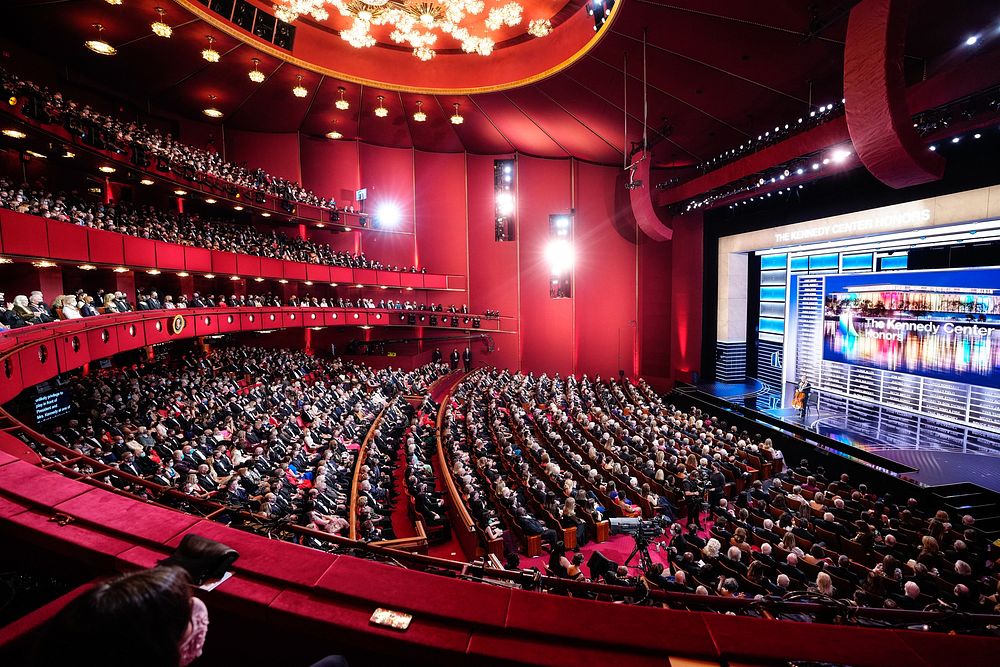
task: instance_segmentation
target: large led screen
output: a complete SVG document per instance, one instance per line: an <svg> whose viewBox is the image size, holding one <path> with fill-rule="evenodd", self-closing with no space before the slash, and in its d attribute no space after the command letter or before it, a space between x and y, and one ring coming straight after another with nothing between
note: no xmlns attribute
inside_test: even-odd
<svg viewBox="0 0 1000 667"><path fill-rule="evenodd" d="M824 300L823 358L827 360L1000 389L1000 269L973 269L957 271L900 272L826 277Z"/></svg>

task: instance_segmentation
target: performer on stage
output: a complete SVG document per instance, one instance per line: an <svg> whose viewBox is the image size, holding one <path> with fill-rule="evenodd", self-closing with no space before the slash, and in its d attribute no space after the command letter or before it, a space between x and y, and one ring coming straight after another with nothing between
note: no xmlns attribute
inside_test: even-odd
<svg viewBox="0 0 1000 667"><path fill-rule="evenodd" d="M792 406L800 411L800 417L804 420L809 398L813 388L808 379L803 375L797 388L793 399Z"/></svg>

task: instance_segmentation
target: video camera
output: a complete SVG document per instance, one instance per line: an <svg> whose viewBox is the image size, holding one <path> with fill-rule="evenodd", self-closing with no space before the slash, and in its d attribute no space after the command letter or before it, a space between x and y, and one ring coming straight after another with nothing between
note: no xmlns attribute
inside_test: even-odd
<svg viewBox="0 0 1000 667"><path fill-rule="evenodd" d="M622 527L620 532L631 536L638 541L649 542L664 534L669 528L672 523L671 519L665 516L660 516L645 520L638 520L634 523Z"/></svg>

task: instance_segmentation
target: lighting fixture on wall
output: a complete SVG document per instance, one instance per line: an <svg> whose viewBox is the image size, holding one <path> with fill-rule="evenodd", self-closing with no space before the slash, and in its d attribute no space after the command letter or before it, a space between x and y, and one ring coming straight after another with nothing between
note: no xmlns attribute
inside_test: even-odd
<svg viewBox="0 0 1000 667"><path fill-rule="evenodd" d="M245 208L241 205L236 205L232 208L237 211L243 211L244 209Z"/></svg>
<svg viewBox="0 0 1000 667"><path fill-rule="evenodd" d="M210 103L210 107L203 109L203 113L207 116L213 118L220 118L225 114L213 105L216 99L216 95L209 95Z"/></svg>
<svg viewBox="0 0 1000 667"><path fill-rule="evenodd" d="M56 263L46 260L42 260L31 263L37 268L51 268L56 266Z"/></svg>
<svg viewBox="0 0 1000 667"><path fill-rule="evenodd" d="M345 88L341 86L342 87L338 87L339 99L335 103L335 107L339 110L347 110L350 106L349 102L345 98Z"/></svg>
<svg viewBox="0 0 1000 667"><path fill-rule="evenodd" d="M185 271L181 271L176 274L177 276L182 278L189 277L189 273Z"/></svg>
<svg viewBox="0 0 1000 667"><path fill-rule="evenodd" d="M23 132L19 130L9 128L2 130L2 134L10 138L19 139L24 139L27 135Z"/></svg>
<svg viewBox="0 0 1000 667"><path fill-rule="evenodd" d="M261 215L262 217L267 218L271 217L271 213L264 211L266 212L262 212Z"/></svg>
<svg viewBox="0 0 1000 667"><path fill-rule="evenodd" d="M180 197L188 195L186 191L181 189L176 189L172 192L176 195Z"/></svg>
<svg viewBox="0 0 1000 667"><path fill-rule="evenodd" d="M453 104L454 112L450 118L450 122L455 125L459 125L464 122L464 118L459 112L459 106L458 102Z"/></svg>
<svg viewBox="0 0 1000 667"><path fill-rule="evenodd" d="M378 106L374 109L374 113L377 117L382 118L386 117L388 114L388 109L384 107L383 103L384 101L384 95L378 95L377 98L378 102Z"/></svg>
<svg viewBox="0 0 1000 667"><path fill-rule="evenodd" d="M115 273L125 273L129 271L126 267L122 267L120 266L113 269L114 274Z"/></svg>
<svg viewBox="0 0 1000 667"><path fill-rule="evenodd" d="M208 42L208 47L200 52L203 59L210 63L218 63L221 57L218 51L216 51L213 47L215 40L214 36L208 35L206 38Z"/></svg>
<svg viewBox="0 0 1000 667"><path fill-rule="evenodd" d="M146 272L150 275L160 275L160 271L161 270L153 268L155 269L150 269Z"/></svg>
<svg viewBox="0 0 1000 667"><path fill-rule="evenodd" d="M152 179L144 178L138 182L142 185L146 186L150 186L154 185L154 181Z"/></svg>
<svg viewBox="0 0 1000 667"><path fill-rule="evenodd" d="M213 204L217 203L217 200L213 198L206 198L205 201L205 203L209 204Z"/></svg>
<svg viewBox="0 0 1000 667"><path fill-rule="evenodd" d="M255 83L260 83L264 82L265 78L265 74L258 69L260 61L257 57L251 59L253 64L253 69L248 72L248 76L251 81Z"/></svg>
<svg viewBox="0 0 1000 667"><path fill-rule="evenodd" d="M426 121L427 116L422 110L422 101L419 100L416 102L417 110L413 115L414 121L418 122L422 122Z"/></svg>
<svg viewBox="0 0 1000 667"><path fill-rule="evenodd" d="M106 174L111 174L115 173L116 169L114 167L106 165L104 165L99 167L99 171L100 171Z"/></svg>
<svg viewBox="0 0 1000 667"><path fill-rule="evenodd" d="M295 87L293 87L292 92L294 96L300 98L304 98L308 95L308 91L302 84L303 77L300 73L296 78L297 83Z"/></svg>
<svg viewBox="0 0 1000 667"><path fill-rule="evenodd" d="M207 279L213 279L215 278L215 274L209 273L207 273L203 276Z"/></svg>
<svg viewBox="0 0 1000 667"><path fill-rule="evenodd" d="M117 53L117 49L101 38L100 35L103 30L103 25L98 23L93 25L98 34L96 39L88 40L83 44L90 50L100 55L111 56L115 55Z"/></svg>
<svg viewBox="0 0 1000 667"><path fill-rule="evenodd" d="M151 24L150 27L154 35L167 39L171 38L172 34L172 30L171 26L165 23L164 20L165 10L161 7L157 7L153 10L158 14L158 19Z"/></svg>
<svg viewBox="0 0 1000 667"><path fill-rule="evenodd" d="M77 267L77 268L81 270L87 271L96 270L96 266L91 264L82 264Z"/></svg>

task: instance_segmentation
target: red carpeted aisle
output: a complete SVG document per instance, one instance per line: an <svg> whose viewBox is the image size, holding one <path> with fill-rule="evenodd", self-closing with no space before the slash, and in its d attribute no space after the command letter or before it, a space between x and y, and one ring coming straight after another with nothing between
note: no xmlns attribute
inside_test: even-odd
<svg viewBox="0 0 1000 667"><path fill-rule="evenodd" d="M394 480L395 490L395 505L391 518L394 534L399 539L416 536L416 531L413 523L410 519L408 510L409 504L409 497L405 482L406 469L405 448L401 442L397 452L398 462L397 473Z"/></svg>

